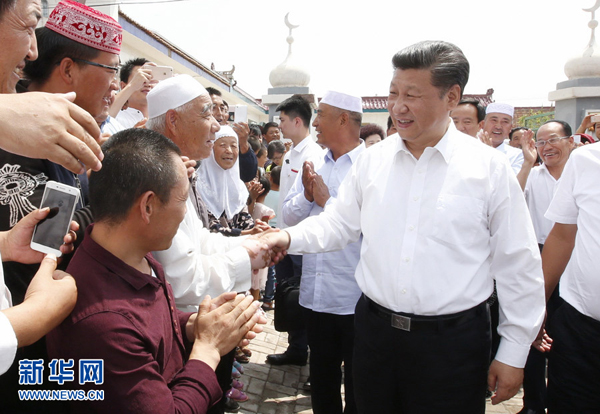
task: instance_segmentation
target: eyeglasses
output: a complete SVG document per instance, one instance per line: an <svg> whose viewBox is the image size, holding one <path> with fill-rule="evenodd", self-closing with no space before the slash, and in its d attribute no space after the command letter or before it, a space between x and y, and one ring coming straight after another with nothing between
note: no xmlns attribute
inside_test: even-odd
<svg viewBox="0 0 600 414"><path fill-rule="evenodd" d="M71 58L72 60L90 65L99 67L115 71L115 77L118 72L120 68L118 67L110 66L90 61L82 59L76 58Z"/></svg>
<svg viewBox="0 0 600 414"><path fill-rule="evenodd" d="M555 145L563 139L567 139L571 137L572 136L565 136L563 137L557 137L551 138L547 140L543 141L537 141L535 142L535 146L539 148L544 147L547 143L550 144Z"/></svg>

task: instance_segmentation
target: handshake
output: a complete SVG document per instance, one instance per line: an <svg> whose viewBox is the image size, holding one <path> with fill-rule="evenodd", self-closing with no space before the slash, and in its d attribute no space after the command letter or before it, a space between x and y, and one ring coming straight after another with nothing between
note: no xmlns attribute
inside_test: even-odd
<svg viewBox="0 0 600 414"><path fill-rule="evenodd" d="M250 258L251 266L252 270L256 270L271 266L281 261L286 254L290 244L290 237L288 233L279 229L270 229L257 235L250 236L241 244L247 251Z"/></svg>

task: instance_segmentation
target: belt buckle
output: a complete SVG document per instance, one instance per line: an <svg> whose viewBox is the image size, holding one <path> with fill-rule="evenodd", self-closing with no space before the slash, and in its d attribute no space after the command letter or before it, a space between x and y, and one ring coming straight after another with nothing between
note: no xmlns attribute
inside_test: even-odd
<svg viewBox="0 0 600 414"><path fill-rule="evenodd" d="M402 330L411 332L410 331L411 323L411 319L408 317L400 315L394 314L392 314L391 323L392 327Z"/></svg>

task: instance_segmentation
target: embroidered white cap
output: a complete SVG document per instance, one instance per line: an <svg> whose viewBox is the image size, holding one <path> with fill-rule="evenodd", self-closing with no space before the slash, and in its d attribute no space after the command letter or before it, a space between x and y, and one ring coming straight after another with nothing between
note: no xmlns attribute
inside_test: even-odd
<svg viewBox="0 0 600 414"><path fill-rule="evenodd" d="M508 115L511 117L515 116L514 115L514 107L508 104L501 103L497 103L493 102L495 103L490 103L486 108L486 115L492 113L500 113Z"/></svg>
<svg viewBox="0 0 600 414"><path fill-rule="evenodd" d="M334 91L327 91L319 103L324 103L337 108L354 112L362 113L362 98Z"/></svg>
<svg viewBox="0 0 600 414"><path fill-rule="evenodd" d="M148 115L149 119L165 114L168 110L177 108L204 94L208 95L207 90L197 81L189 75L185 74L169 78L159 82L147 95L148 109Z"/></svg>

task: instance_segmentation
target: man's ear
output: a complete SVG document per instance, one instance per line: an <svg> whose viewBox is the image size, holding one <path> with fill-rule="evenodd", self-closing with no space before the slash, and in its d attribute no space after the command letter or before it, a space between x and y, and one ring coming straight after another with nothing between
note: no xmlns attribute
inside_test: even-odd
<svg viewBox="0 0 600 414"><path fill-rule="evenodd" d="M146 224L150 224L152 218L156 211L156 203L160 201L154 192L148 191L141 195L138 199L137 205L139 210L142 221Z"/></svg>
<svg viewBox="0 0 600 414"><path fill-rule="evenodd" d="M120 81L120 88L121 90L128 84L122 81Z"/></svg>
<svg viewBox="0 0 600 414"><path fill-rule="evenodd" d="M460 85L456 84L451 87L450 88L446 94L446 97L448 108L450 111L456 108L461 99L461 90Z"/></svg>
<svg viewBox="0 0 600 414"><path fill-rule="evenodd" d="M339 120L340 126L344 126L348 125L349 120L349 113L344 111L345 112L342 112L339 118Z"/></svg>
<svg viewBox="0 0 600 414"><path fill-rule="evenodd" d="M165 117L165 125L166 131L164 132L169 132L172 134L169 136L176 136L177 126L178 128L179 123L178 116L177 112L173 109L170 109L166 112Z"/></svg>
<svg viewBox="0 0 600 414"><path fill-rule="evenodd" d="M69 57L64 57L61 61L58 67L59 74L64 83L68 85L73 85L76 80L74 72L78 70L77 64Z"/></svg>

